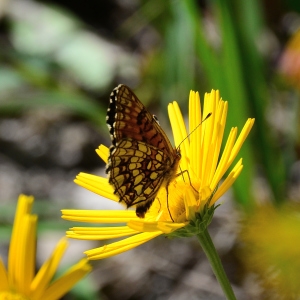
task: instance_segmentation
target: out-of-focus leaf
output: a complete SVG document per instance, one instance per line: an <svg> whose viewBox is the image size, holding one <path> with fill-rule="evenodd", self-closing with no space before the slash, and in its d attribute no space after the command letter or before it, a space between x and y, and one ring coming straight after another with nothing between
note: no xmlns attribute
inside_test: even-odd
<svg viewBox="0 0 300 300"><path fill-rule="evenodd" d="M113 80L117 67L118 55L122 55L121 50L96 36L96 35L83 31L69 36L69 43L64 46L55 56L55 60L75 78L82 84L87 87L96 90L101 90L106 88Z"/></svg>
<svg viewBox="0 0 300 300"><path fill-rule="evenodd" d="M175 100L183 103L183 99L187 99L189 90L195 88L195 73L196 69L195 62L195 42L193 33L191 20L189 17L188 10L185 1L175 1L171 8L173 15L167 26L165 33L165 51L163 60L164 66L164 72L162 77L163 83L162 97L163 105L167 105L170 101Z"/></svg>
<svg viewBox="0 0 300 300"><path fill-rule="evenodd" d="M52 7L40 3L28 1L12 1L8 11L8 15L11 19L11 39L14 46L21 53L25 53L33 55L50 55L64 44L68 42L68 38L71 33L77 31L80 26L78 21L71 14L56 7Z"/></svg>
<svg viewBox="0 0 300 300"><path fill-rule="evenodd" d="M0 88L0 94L2 98L5 94L8 94L16 89L21 88L19 87L25 84L25 83L21 75L9 68L3 67L1 68L0 69L0 83L1 81Z"/></svg>
<svg viewBox="0 0 300 300"><path fill-rule="evenodd" d="M11 5L9 12L11 27L11 39L15 49L21 53L41 58L47 61L51 61L56 64L61 68L61 72L67 72L70 77L80 85L92 90L99 91L105 90L113 80L123 59L125 67L128 56L122 49L87 30L81 25L75 17L58 8L48 6L41 3L17 1ZM134 64L127 62L133 68Z"/></svg>
<svg viewBox="0 0 300 300"><path fill-rule="evenodd" d="M106 112L102 108L85 96L78 93L71 92L65 91L35 91L37 92L28 93L24 95L17 95L16 98L7 100L0 99L0 110L2 113L7 112L11 113L25 109L31 109L40 107L55 108L63 109L83 117L89 119L97 124L103 125L105 122L105 117Z"/></svg>
<svg viewBox="0 0 300 300"><path fill-rule="evenodd" d="M253 112L256 119L255 129L255 137L256 141L255 146L256 152L259 156L272 191L275 202L280 202L285 200L285 195L286 169L290 167L284 164L283 152L281 153L277 142L271 134L271 129L266 121L266 113L270 100L271 96L268 91L266 71L265 66L262 60L262 55L259 53L257 44L263 39L263 24L262 9L257 1L251 1L247 0L242 2L236 1L236 8L240 13L236 18L232 17L239 41L239 47L241 54L241 60L243 68L243 76L249 109ZM293 152L292 145L286 145L285 154Z"/></svg>

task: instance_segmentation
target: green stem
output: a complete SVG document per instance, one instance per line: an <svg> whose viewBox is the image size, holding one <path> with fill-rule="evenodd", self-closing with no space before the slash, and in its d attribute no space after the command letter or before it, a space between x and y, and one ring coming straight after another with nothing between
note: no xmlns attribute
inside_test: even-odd
<svg viewBox="0 0 300 300"><path fill-rule="evenodd" d="M205 230L198 234L197 236L202 248L206 255L210 263L214 273L226 296L228 300L236 300L236 298L233 292L232 288L223 268L221 261L210 236L207 229L205 229Z"/></svg>

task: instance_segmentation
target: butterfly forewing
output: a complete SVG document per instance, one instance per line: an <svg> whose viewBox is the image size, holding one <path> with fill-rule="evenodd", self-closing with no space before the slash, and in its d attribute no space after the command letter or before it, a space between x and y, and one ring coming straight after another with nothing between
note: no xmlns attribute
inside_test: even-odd
<svg viewBox="0 0 300 300"><path fill-rule="evenodd" d="M166 185L166 188L171 180L175 177L180 158L180 152L173 148L166 135L159 125L155 118L150 114L132 91L126 85L120 85L113 90L110 96L110 104L107 113L106 119L109 129L111 135L112 143L106 171L109 175L109 183L113 185L115 189L114 193L119 196L120 200L126 203L127 207L136 205L136 213L139 217L143 217L151 205L161 186Z"/></svg>

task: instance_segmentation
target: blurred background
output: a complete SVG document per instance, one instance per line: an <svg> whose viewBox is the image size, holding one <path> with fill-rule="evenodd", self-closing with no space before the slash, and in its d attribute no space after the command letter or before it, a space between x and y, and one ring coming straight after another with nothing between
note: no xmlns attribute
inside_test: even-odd
<svg viewBox="0 0 300 300"><path fill-rule="evenodd" d="M137 0L69 1L0 0L0 252L5 261L18 194L23 193L35 196L34 210L39 216L38 265L45 260L65 231L76 224L61 220L60 208L87 209L106 209L115 208L111 203L74 184L73 180L80 171L105 176L104 164L94 151L100 144L111 145L105 118L111 90L120 83L125 83L133 89L150 112L157 115L163 128L171 136L167 112L167 103L177 100L186 116L188 95L191 89L199 91L201 97L212 89L219 89L222 97L229 102L227 134L232 126L242 127L248 117L256 118L254 127L239 156L243 158L244 168L232 191L226 194L209 229L238 299L300 299L300 289L298 282L300 270L300 138L299 134L300 44L300 1L221 0L209 1L181 0ZM224 299L223 294L198 243L194 238L169 240L162 237L124 254L98 262L96 270L63 298L65 299ZM95 242L71 241L70 253L62 264L62 271L82 256L82 251L104 244Z"/></svg>

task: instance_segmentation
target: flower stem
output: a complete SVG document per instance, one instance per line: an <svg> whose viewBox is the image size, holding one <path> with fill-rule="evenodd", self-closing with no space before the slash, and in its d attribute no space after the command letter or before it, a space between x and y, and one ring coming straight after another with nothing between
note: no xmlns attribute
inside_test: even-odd
<svg viewBox="0 0 300 300"><path fill-rule="evenodd" d="M221 286L224 293L229 300L236 300L236 298L233 292L232 288L223 268L221 261L213 243L208 231L207 228L206 229L197 235L197 236L202 248L206 255L210 263L214 273L218 281Z"/></svg>

